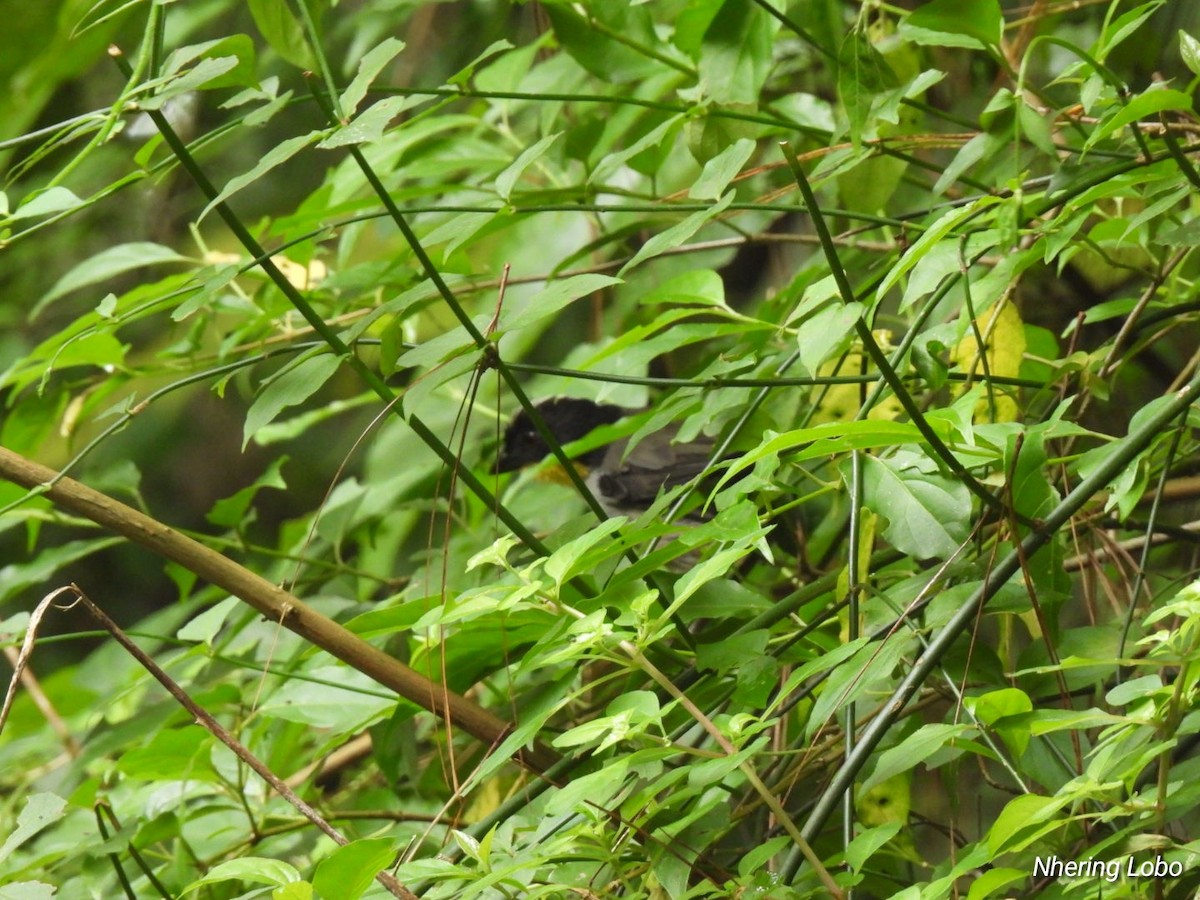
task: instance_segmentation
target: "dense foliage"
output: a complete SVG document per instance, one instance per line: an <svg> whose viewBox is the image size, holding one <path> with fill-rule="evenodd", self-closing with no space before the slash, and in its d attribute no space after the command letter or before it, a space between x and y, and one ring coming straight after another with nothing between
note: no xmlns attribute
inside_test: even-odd
<svg viewBox="0 0 1200 900"><path fill-rule="evenodd" d="M13 13L0 33L0 284L0 617L9 660L23 671L0 732L0 897L829 897L1185 897L1200 885L1197 526L1197 277L1200 19L1191 3L932 1L910 6L819 0L347 2L50 0ZM504 422L548 396L586 397L639 410L557 454L559 463L608 441L678 428L677 441L711 440L710 465L644 511L607 519L570 465L492 474Z"/></svg>

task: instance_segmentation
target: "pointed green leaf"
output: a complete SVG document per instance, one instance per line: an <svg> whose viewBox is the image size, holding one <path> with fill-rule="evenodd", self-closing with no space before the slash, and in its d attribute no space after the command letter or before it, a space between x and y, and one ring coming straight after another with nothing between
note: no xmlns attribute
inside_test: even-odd
<svg viewBox="0 0 1200 900"><path fill-rule="evenodd" d="M757 105L764 84L773 64L772 41L778 22L756 4L748 2L725 2L716 13L702 39L698 64L702 89L717 103Z"/></svg>
<svg viewBox="0 0 1200 900"><path fill-rule="evenodd" d="M508 167L497 176L495 183L497 192L505 201L509 200L513 187L527 168L546 153L563 132L556 132L542 138L533 145L524 150Z"/></svg>
<svg viewBox="0 0 1200 900"><path fill-rule="evenodd" d="M968 518L971 510L970 491L960 482L936 475L928 475L897 463L893 460L863 456L864 501L869 508L887 518L888 524L883 535L901 552L919 559L950 558L969 534Z"/></svg>
<svg viewBox="0 0 1200 900"><path fill-rule="evenodd" d="M614 276L588 273L557 280L519 306L502 314L501 323L504 331L514 331L531 325L557 313L576 300L609 287L623 283L621 279Z"/></svg>
<svg viewBox="0 0 1200 900"><path fill-rule="evenodd" d="M742 138L738 140L707 162L699 177L689 190L688 195L691 199L704 200L715 200L721 196L727 186L738 174L753 152L756 145L754 141Z"/></svg>
<svg viewBox="0 0 1200 900"><path fill-rule="evenodd" d="M392 864L396 857L395 843L389 838L358 839L337 848L318 864L313 879L313 886L319 896L341 900L356 900L364 894L371 885L376 875Z"/></svg>
<svg viewBox="0 0 1200 900"><path fill-rule="evenodd" d="M931 0L919 6L902 21L899 28L901 35L916 43L947 46L982 47L998 47L1003 33L1003 17L998 0Z"/></svg>
<svg viewBox="0 0 1200 900"><path fill-rule="evenodd" d="M838 95L847 116L851 140L857 149L864 135L869 133L868 124L871 120L872 105L878 96L897 86L897 79L885 60L862 31L854 30L847 35L839 51L837 75Z"/></svg>
<svg viewBox="0 0 1200 900"><path fill-rule="evenodd" d="M149 242L132 242L111 247L80 262L61 277L41 299L30 315L35 317L54 301L71 292L103 281L134 269L167 263L185 262L189 260L169 247Z"/></svg>
<svg viewBox="0 0 1200 900"><path fill-rule="evenodd" d="M302 25L291 11L289 4L278 0L247 0L247 6L258 30L276 53L296 67L305 70L314 70L316 60L306 39Z"/></svg>
<svg viewBox="0 0 1200 900"><path fill-rule="evenodd" d="M882 300L890 289L924 256L928 249L949 234L957 225L970 218L977 215L986 208L1001 202L1000 198L992 197L982 197L969 205L948 211L927 228L921 236L904 254L883 279L876 291L876 300Z"/></svg>
<svg viewBox="0 0 1200 900"><path fill-rule="evenodd" d="M360 61L354 78L340 96L341 114L348 117L353 115L376 77L405 47L404 42L389 36L383 42L366 53Z"/></svg>
<svg viewBox="0 0 1200 900"><path fill-rule="evenodd" d="M1155 117L1161 112L1172 110L1190 111L1192 107L1191 95L1182 91L1164 87L1160 88L1153 87L1145 92L1133 98L1123 107L1097 127L1088 139L1085 146L1090 147L1121 128L1148 117Z"/></svg>
<svg viewBox="0 0 1200 900"><path fill-rule="evenodd" d="M252 169L230 179L215 198L208 204L197 218L199 222L217 205L227 200L240 190L256 181L268 172L286 162L302 150L320 140L325 135L324 131L313 131L306 134L293 137L283 141L267 152Z"/></svg>
<svg viewBox="0 0 1200 900"><path fill-rule="evenodd" d="M210 868L203 877L190 883L182 890L181 894L187 894L207 885L233 881L238 881L275 886L283 886L301 881L301 876L298 870L290 864L272 859L253 857L243 857L222 862Z"/></svg>
<svg viewBox="0 0 1200 900"><path fill-rule="evenodd" d="M62 798L55 794L47 792L40 792L28 796L17 816L16 825L0 848L0 862L7 858L13 851L49 825L61 818L67 804Z"/></svg>
<svg viewBox="0 0 1200 900"><path fill-rule="evenodd" d="M56 186L43 191L22 202L10 217L13 221L44 216L72 209L82 205L83 201L67 188Z"/></svg>
<svg viewBox="0 0 1200 900"><path fill-rule="evenodd" d="M258 429L274 420L283 409L304 402L325 384L340 367L340 358L328 353L321 354L301 360L274 377L259 394L248 411L244 428L243 450Z"/></svg>
<svg viewBox="0 0 1200 900"><path fill-rule="evenodd" d="M1200 75L1200 41L1183 31L1179 30L1180 54L1185 65L1196 75Z"/></svg>
<svg viewBox="0 0 1200 900"><path fill-rule="evenodd" d="M677 224L656 234L641 247L632 259L623 266L618 274L623 276L630 270L645 261L682 244L690 238L704 225L725 210L735 197L734 191L728 191L720 201L705 209L694 212Z"/></svg>

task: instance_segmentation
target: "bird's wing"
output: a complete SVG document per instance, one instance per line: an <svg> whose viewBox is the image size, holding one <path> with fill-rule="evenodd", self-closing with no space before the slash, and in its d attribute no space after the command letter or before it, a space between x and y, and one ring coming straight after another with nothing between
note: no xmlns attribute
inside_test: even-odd
<svg viewBox="0 0 1200 900"><path fill-rule="evenodd" d="M619 441L609 446L600 467L599 485L603 497L619 505L648 506L661 491L686 483L702 473L708 465L715 442L705 437L685 443L673 443L672 439L677 432L674 428L647 435L627 453L628 441Z"/></svg>

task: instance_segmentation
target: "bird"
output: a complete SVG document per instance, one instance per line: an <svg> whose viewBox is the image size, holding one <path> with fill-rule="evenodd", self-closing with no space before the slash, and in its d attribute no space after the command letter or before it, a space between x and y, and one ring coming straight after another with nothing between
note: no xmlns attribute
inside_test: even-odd
<svg viewBox="0 0 1200 900"><path fill-rule="evenodd" d="M579 454L573 460L583 476L587 486L609 516L635 514L646 511L662 492L690 482L709 468L714 447L713 440L704 436L684 442L677 441L679 426L673 424L646 435L630 447L630 438L621 438ZM601 403L589 399L560 397L542 400L534 406L559 446L565 446L586 436L599 427L612 424L646 410ZM506 428L493 470L494 474L508 473L538 463L550 453L550 448L536 429L527 411L520 410Z"/></svg>

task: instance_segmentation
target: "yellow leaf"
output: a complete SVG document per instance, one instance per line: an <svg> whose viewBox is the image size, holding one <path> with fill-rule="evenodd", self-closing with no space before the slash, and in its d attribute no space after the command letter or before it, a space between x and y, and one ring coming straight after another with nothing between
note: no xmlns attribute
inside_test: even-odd
<svg viewBox="0 0 1200 900"><path fill-rule="evenodd" d="M856 810L860 822L869 827L873 827L893 822L907 824L911 803L911 793L910 774L902 773L890 778L858 796L856 800Z"/></svg>
<svg viewBox="0 0 1200 900"><path fill-rule="evenodd" d="M961 370L975 377L995 376L1014 377L1018 375L1026 344L1024 325L1014 303L1004 300L975 319L973 326L955 348L951 355L951 360L958 363ZM1014 389L993 385L991 396L980 400L975 413L976 419L1003 422L1017 420L1018 406ZM986 367L979 350L976 334L984 336ZM969 383L963 383L958 390L960 394L969 388Z"/></svg>
<svg viewBox="0 0 1200 900"><path fill-rule="evenodd" d="M835 421L846 421L854 419L858 413L863 386L856 384L835 384L829 386L824 392L812 418L813 424ZM864 374L863 353L857 344L843 357L827 361L818 370L819 376L854 375ZM867 418L874 421L893 420L900 418L904 408L894 396L887 395L869 411ZM874 331L876 341L885 352L891 349L890 331ZM878 371L869 362L865 369L865 374L878 377ZM867 394L873 389L873 385L867 384Z"/></svg>

